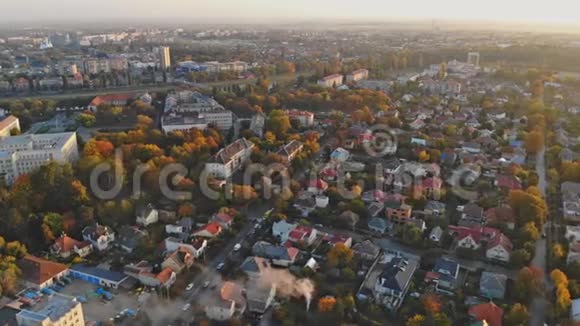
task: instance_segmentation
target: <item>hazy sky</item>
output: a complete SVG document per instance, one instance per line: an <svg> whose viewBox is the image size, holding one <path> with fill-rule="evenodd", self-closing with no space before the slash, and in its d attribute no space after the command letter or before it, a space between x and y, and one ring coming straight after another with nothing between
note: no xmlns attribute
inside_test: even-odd
<svg viewBox="0 0 580 326"><path fill-rule="evenodd" d="M86 19L93 21L105 18L115 19L120 18L145 19L181 18L195 23L197 19L202 19L204 23L213 18L229 18L246 21L270 21L274 18L302 19L323 18L346 18L359 19L363 18L382 19L433 19L488 20L525 22L530 21L552 23L565 23L580 24L580 4L578 0L1 0L0 20L23 21L54 20L75 21Z"/></svg>

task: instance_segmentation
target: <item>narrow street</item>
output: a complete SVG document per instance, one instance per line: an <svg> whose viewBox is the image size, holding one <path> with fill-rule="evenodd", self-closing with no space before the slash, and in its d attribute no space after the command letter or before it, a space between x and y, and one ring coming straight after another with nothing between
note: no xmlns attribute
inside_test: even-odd
<svg viewBox="0 0 580 326"><path fill-rule="evenodd" d="M539 326L544 325L545 321L546 313L549 303L544 295L540 294L533 299L531 303L530 310L531 315L530 322L530 326ZM545 282L547 289L550 281L549 276L549 272L546 267L546 240L542 237L536 242L535 255L530 265L541 269L544 273ZM545 199L546 193L546 182L545 159L545 149L543 149L536 154L536 162L535 169L539 179L538 187ZM543 233L545 229L545 224L542 228Z"/></svg>

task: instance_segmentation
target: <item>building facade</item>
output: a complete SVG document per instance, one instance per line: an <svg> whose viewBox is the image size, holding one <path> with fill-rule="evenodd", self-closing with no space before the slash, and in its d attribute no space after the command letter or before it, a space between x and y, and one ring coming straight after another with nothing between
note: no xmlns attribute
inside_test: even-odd
<svg viewBox="0 0 580 326"><path fill-rule="evenodd" d="M4 177L5 181L10 184L14 182L18 176L29 173L50 162L55 161L61 163L71 163L78 160L79 156L76 133L72 132L66 133L47 134L37 135L24 135L8 137L0 140L0 175Z"/></svg>

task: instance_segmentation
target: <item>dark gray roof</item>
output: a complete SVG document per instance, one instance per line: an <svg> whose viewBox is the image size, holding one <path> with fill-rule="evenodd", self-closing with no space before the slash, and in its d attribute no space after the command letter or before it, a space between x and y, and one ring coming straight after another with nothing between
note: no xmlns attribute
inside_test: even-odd
<svg viewBox="0 0 580 326"><path fill-rule="evenodd" d="M417 266L417 262L413 260L408 260L402 257L394 257L386 266L379 278L379 281L383 287L396 291L401 292L405 291L412 277Z"/></svg>
<svg viewBox="0 0 580 326"><path fill-rule="evenodd" d="M252 253L256 256L271 259L292 260L286 247L273 245L267 242L260 241L255 243L252 249Z"/></svg>
<svg viewBox="0 0 580 326"><path fill-rule="evenodd" d="M507 275L501 274L484 271L481 276L480 283L480 290L483 295L490 295L496 298L503 298L505 294L506 289Z"/></svg>

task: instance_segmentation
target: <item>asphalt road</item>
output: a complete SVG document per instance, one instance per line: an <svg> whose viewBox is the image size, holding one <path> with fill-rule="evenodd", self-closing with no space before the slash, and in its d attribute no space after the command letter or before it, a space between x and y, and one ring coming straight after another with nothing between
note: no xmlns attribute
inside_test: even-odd
<svg viewBox="0 0 580 326"><path fill-rule="evenodd" d="M529 326L540 326L544 325L546 316L546 311L549 305L549 302L543 294L539 294L532 300L530 308L531 316ZM549 277L549 273L546 269L546 241L542 236L536 243L534 258L530 264L540 269L544 272L545 283L549 289L550 280ZM536 172L539 177L539 181L538 186L541 193L545 198L546 184L545 161L545 151L544 149L536 154ZM545 229L545 224L542 228L543 233Z"/></svg>

